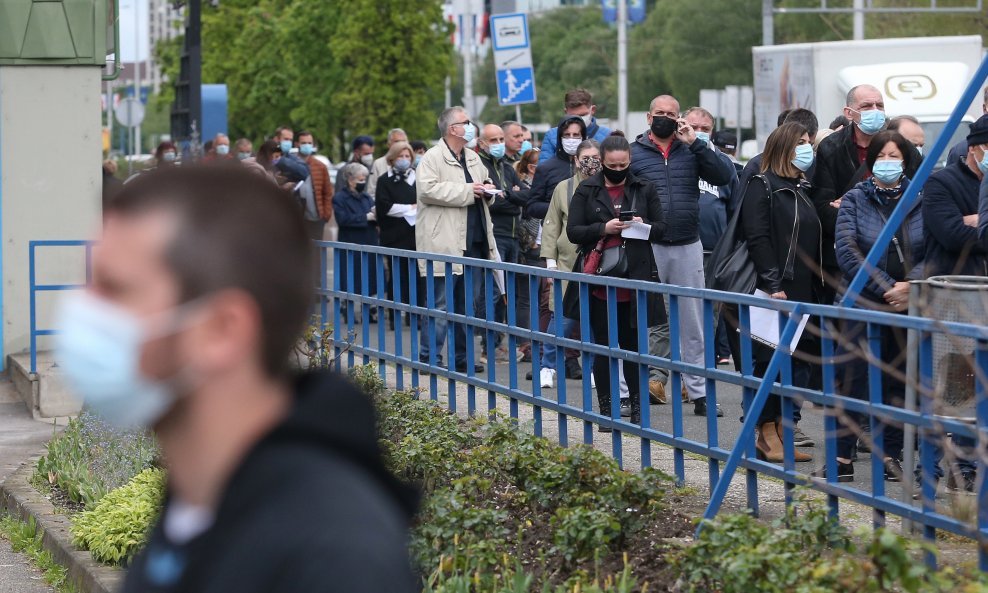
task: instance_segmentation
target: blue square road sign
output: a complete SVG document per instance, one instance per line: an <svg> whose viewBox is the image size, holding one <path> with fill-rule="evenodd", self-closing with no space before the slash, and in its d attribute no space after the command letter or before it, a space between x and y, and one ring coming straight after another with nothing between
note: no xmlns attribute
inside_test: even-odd
<svg viewBox="0 0 988 593"><path fill-rule="evenodd" d="M497 84L499 104L503 106L532 103L536 102L536 94L533 68L529 67L511 68L497 71Z"/></svg>

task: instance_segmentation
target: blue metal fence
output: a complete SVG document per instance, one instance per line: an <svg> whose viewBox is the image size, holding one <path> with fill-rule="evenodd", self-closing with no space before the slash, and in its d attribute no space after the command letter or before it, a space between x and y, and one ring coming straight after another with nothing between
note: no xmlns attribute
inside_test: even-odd
<svg viewBox="0 0 988 593"><path fill-rule="evenodd" d="M653 443L672 448L674 477L685 482L687 453L707 458L711 501L705 516L715 516L736 468L745 469L747 506L757 514L759 477L775 478L785 483L788 504L792 487L803 485L826 494L833 514L838 517L842 499L873 508L875 525L883 525L886 513L900 516L922 528L923 536L932 542L940 529L978 541L981 567L988 568L988 480L978 479L976 519L969 521L953 517L936 507L934 446L946 433L978 440L977 472L983 476L985 429L988 425L988 327L856 309L795 303L649 282L597 277L512 264L340 243L318 243L323 272L318 290L320 323L332 329L337 367L376 363L383 378L392 366L397 389L415 389L438 401L443 383L449 408L456 411L458 386L466 386L466 410L470 415L494 410L500 398L506 398L510 417L520 418L520 405L531 406L535 434L544 435L544 413L558 420L557 440L566 447L574 442L593 444L595 427L609 427L613 458L624 463L624 435L636 437L641 466L651 466ZM879 420L914 425L921 436L920 457L924 478L918 502L890 497L877 469L870 490L838 483L835 460L837 415L848 412L864 413L874 426ZM869 339L869 386L866 400L835 394L837 351L844 337L836 329L842 321L861 322L872 338L881 327L901 328L918 334L919 411L882 404L883 367L876 341ZM792 385L792 354L785 348L777 349L765 376L781 376L779 382L764 381L753 373L750 307L772 309L780 312L781 344L788 344L796 328L790 313L809 313L819 324L823 389L813 390ZM586 371L575 398L570 398L566 381L560 381L553 396L539 386L540 350L544 343L561 349L555 363L558 376L565 375L563 348L576 349L587 371L592 357L607 357L611 371L611 393L618 393L617 364L625 360L637 363L638 373L626 380L637 381L642 400L640 423L621 418L617 397L612 398L610 410L595 410L594 388ZM977 424L933 415L934 371L933 338L945 334L975 341ZM713 413L706 416L706 439L686 434L684 405L679 399L683 373L705 377L708 407L713 408L724 390L742 388L746 412L741 434L732 443L718 441L720 420ZM828 479L811 479L794 461L791 413L794 401L810 402L826 408L824 457L815 461L826 463ZM783 397L784 460L780 465L756 459L753 432L760 407L771 392ZM84 241L34 241L30 243L31 369L35 373L39 338L57 333L55 328L39 328L36 303L37 293L79 289L84 285L37 283L37 250L49 247L85 248L88 280L91 243ZM741 348L741 373L716 367L713 347L716 313L724 303L738 306ZM684 362L679 349L680 303L687 298L701 299L705 350L702 364ZM525 341L532 342L533 360L529 365L509 357L505 376L491 364L484 372L476 373L473 365L481 360L474 337L485 336L489 346L495 344L498 333L504 335L509 352ZM663 296L667 301L672 354L667 358L649 355L645 303L650 296ZM669 369L671 428L657 429L648 400L648 366ZM637 306L637 349L623 350L617 342L616 289L629 289ZM591 290L603 286L607 293L608 345L598 345L588 340ZM563 336L563 282L573 283L579 295L581 340ZM537 293L541 282L551 283L554 319L547 331L539 331ZM440 366L439 354L456 351L454 323L464 326L466 368ZM408 295L398 281L390 298L386 295L386 261L393 275L402 269L416 279L420 263L427 275L408 284ZM462 314L454 306L454 264L463 266L464 294L481 296L478 311L473 298L464 298ZM527 330L521 325L516 303L523 287L533 295ZM495 308L499 298L507 304L504 320L496 321ZM533 370L531 389L519 379L525 367ZM445 324L446 348L437 348L441 325ZM569 434L568 419L579 420L578 434ZM396 315L393 333L386 328L388 314ZM877 450L872 453L873 468L882 466ZM446 306L437 306L438 296L445 296ZM373 278L356 270L375 270ZM346 269L345 278L330 271ZM428 352L421 351L423 333ZM444 281L442 295L435 288Z"/></svg>
<svg viewBox="0 0 988 593"><path fill-rule="evenodd" d="M489 261L339 243L319 243L325 270L320 286L322 323L332 327L340 367L377 363L382 377L392 365L398 389L413 388L438 401L443 381L450 410L457 410L457 385L465 385L467 413L493 411L499 396L508 398L510 417L519 418L519 404L531 405L535 434L543 435L543 413L557 415L559 441L564 447L575 440L592 445L594 425L612 428L611 446L614 459L623 462L623 434L639 438L641 466L650 466L653 442L673 448L675 478L685 480L685 454L690 453L708 458L711 501L705 516L715 516L736 468L745 468L748 506L757 513L759 475L783 480L790 503L790 489L801 484L826 494L834 516L838 515L840 498L873 508L875 525L883 525L887 512L922 526L925 537L933 542L938 529L977 540L982 568L988 567L988 500L985 480L978 480L977 517L973 522L955 518L935 508L934 447L946 433L978 439L988 424L988 400L984 394L988 367L988 327L857 309L797 303L648 282L606 278ZM875 469L870 491L837 482L836 449L837 415L848 412L864 413L875 426L880 421L914 425L921 435L920 456L925 477L919 501L896 500L888 494L879 469ZM610 360L612 393L617 394L617 363L625 360L639 363L637 380L642 399L641 422L634 424L620 416L616 396L609 410L597 411L588 372L584 374L578 406L568 398L566 381L560 381L553 398L540 387L538 350L541 343L578 350L587 371L591 355ZM778 382L763 381L753 373L750 307L772 309L780 312L781 344L788 344L797 329L791 314L809 314L821 330L823 389L813 390L792 385L792 354L785 348L777 348L765 376L782 376ZM933 415L933 337L940 333L976 341L978 424ZM919 337L920 409L913 411L882 403L883 366L874 336L882 326L916 331ZM705 377L708 408L714 406L724 386L742 387L747 405L742 431L735 443L719 444L717 414L706 416L707 440L684 434L684 405L679 398L682 372ZM793 401L811 402L827 409L824 463L827 467L827 480L811 478L795 465L791 416ZM869 382L866 400L835 394L838 347L844 339L836 328L850 320L868 327ZM783 397L784 462L778 465L756 459L753 434L759 411L770 392ZM714 356L715 312L726 303L739 307L742 372L717 368ZM703 300L704 363L692 364L683 360L679 350L679 302L688 298ZM505 335L509 352L524 340L532 341L533 361L530 366L509 358L506 378L497 376L494 364L479 374L473 368L480 360L475 337L485 335L492 357L497 333ZM672 352L668 359L649 355L645 303L651 294L667 298ZM648 365L670 369L672 430L655 429L648 403ZM528 330L519 326L516 304L519 287L528 287L534 296L541 281L551 282L555 319L547 331L538 330L537 298L533 297ZM630 290L637 305L638 350L621 349L617 340L615 292L618 288ZM606 287L609 333L607 346L590 343L589 306L592 288ZM578 283L582 340L562 336L562 282ZM463 324L466 337L466 368L439 366L436 329L446 323L446 352L454 353L454 324ZM385 262L394 271L405 269L414 279L419 262L427 273L404 296L398 282L391 299L385 291ZM462 265L466 297L460 314L453 306L454 265ZM496 321L494 313L499 294L496 274L503 274L507 309L505 320ZM530 390L521 385L519 371L530 367L534 374ZM568 435L567 418L582 420L582 434ZM449 307L436 308L436 286L442 286ZM354 284L356 269L376 269L374 280L364 275ZM474 285L482 296L483 310L474 310ZM556 356L557 376L564 376L564 356ZM877 448L872 453L873 468L884 467ZM395 314L394 335L385 328L388 314ZM346 278L329 275L329 269L347 269ZM428 354L420 349L421 332L425 332ZM486 404L477 400L478 391L487 393ZM978 454L979 477L985 461ZM402 313L411 321L407 328L401 321ZM369 322L376 313L378 324Z"/></svg>
<svg viewBox="0 0 988 593"><path fill-rule="evenodd" d="M43 240L29 242L29 308L30 372L33 374L37 372L38 337L54 335L58 330L46 328L39 330L38 323L37 298L39 293L73 290L83 288L86 284L67 284L63 283L47 284L39 284L37 280L37 273L38 269L37 260L39 248L70 247L85 249L86 274L87 284L91 278L91 268L90 270L92 242L79 240Z"/></svg>

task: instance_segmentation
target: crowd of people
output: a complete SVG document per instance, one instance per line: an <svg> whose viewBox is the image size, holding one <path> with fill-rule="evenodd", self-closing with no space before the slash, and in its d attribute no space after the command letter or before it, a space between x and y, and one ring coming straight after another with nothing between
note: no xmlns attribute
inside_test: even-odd
<svg viewBox="0 0 988 593"><path fill-rule="evenodd" d="M275 183L298 200L311 239L324 239L326 223L336 220L339 241L651 281L695 288L708 286L709 257L721 241L744 238L755 270L754 288L774 299L833 305L859 270L923 160L924 132L917 119L907 115L888 118L881 89L868 84L851 88L841 114L816 114L804 108L783 111L762 152L743 165L737 160L738 138L727 130L714 130L716 119L702 107L683 108L675 97L660 94L651 103L641 133L611 131L597 122L592 94L581 88L565 93L562 119L535 147L531 130L516 121L479 125L463 107L446 108L438 117L439 142L411 141L400 128L388 132L384 154L375 159L376 141L368 135L354 138L347 161L333 168L318 154L312 133L281 127L254 152L251 141L217 135L206 149L205 161L236 163ZM909 281L945 274L988 275L988 242L978 224L979 199L988 204L988 88L984 89L984 114L928 180L877 266L869 266L869 279L855 306L903 314L909 307ZM534 319L542 332L560 326L565 337L608 345L608 292L591 289L590 336L580 336L578 294L564 286L563 311L555 311L550 282L518 278L510 304L498 286L494 319L528 329ZM386 260L387 297L407 303L414 284L433 307L464 315L471 301L475 316L483 317L487 308L481 275L467 295L463 266L453 266L453 303L447 303L445 266L435 265L427 283L425 260ZM881 442L869 443L866 416L841 413L837 479L852 481L855 453L877 447L889 481L901 479L902 427L883 426ZM644 317L628 290L614 293L620 348L638 351L638 320L646 318L649 354L669 358L671 350L667 302L650 295ZM566 379L583 378L578 353L543 344L538 353L523 339L512 352L501 335L483 347L487 361L537 361L532 379L546 390L556 386L557 356L563 356ZM625 361L614 378L606 357L596 357L591 374L601 412L617 411L640 423L641 400L637 364ZM839 327L837 390L845 396L867 399L869 367L861 345L867 339L863 324L848 322ZM772 396L759 415L756 448L762 459L782 461L782 425L791 423L798 448L815 445L800 429L800 405L784 421L780 398ZM706 405L706 378L683 373L681 393L668 394L669 369L649 368L648 395L651 404L667 404L671 395L691 404L694 415L723 414L721 408ZM905 332L886 327L880 331L884 403L904 405ZM678 299L679 351L684 363L704 367L703 307L699 299ZM443 361L446 327L438 321L434 332L421 331L420 361L467 371L465 327L454 326L455 346ZM803 332L794 357L792 382L797 387L820 388L820 327ZM714 348L718 364L741 364L738 308L725 305L719 315ZM364 277L373 293L378 275L374 269L351 269L335 269L344 291L361 292ZM947 481L958 488L974 488L973 464L961 459ZM177 146L165 141L154 154L157 168L177 165ZM774 350L754 343L754 374L762 377ZM954 444L963 451L973 444L958 438ZM797 448L796 462L813 458ZM818 116L834 120L821 129ZM390 324L409 321L391 316Z"/></svg>

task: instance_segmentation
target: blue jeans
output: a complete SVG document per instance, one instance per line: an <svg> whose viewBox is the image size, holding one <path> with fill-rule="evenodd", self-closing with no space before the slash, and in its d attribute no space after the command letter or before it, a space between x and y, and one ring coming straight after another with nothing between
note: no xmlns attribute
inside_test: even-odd
<svg viewBox="0 0 988 593"><path fill-rule="evenodd" d="M467 363L465 326L459 323L454 323L453 330L455 343L453 357L457 369L465 369ZM456 275L451 278L453 284L453 304L452 313L460 315L465 314L465 284L463 275ZM447 310L446 293L446 276L435 276L434 281L434 309L439 310ZM429 363L430 343L428 328L429 318L421 317L419 361ZM445 320L435 319L436 361L440 365L443 359L441 354L447 333L447 324ZM478 268L466 268L464 274L472 272L474 293L471 298L476 299L477 292L482 290L483 276ZM464 253L464 257L472 257L485 260L487 255L482 247L475 245ZM423 278L423 295L428 289L428 278ZM423 305L429 303L423 299ZM475 314L483 314L475 310Z"/></svg>
<svg viewBox="0 0 988 593"><path fill-rule="evenodd" d="M556 367L558 347L554 344L542 343L542 359L540 367L555 369ZM563 334L562 337L571 338L575 338L579 331L579 321L567 318L563 315L562 330ZM550 318L548 333L555 335L555 322L553 318Z"/></svg>

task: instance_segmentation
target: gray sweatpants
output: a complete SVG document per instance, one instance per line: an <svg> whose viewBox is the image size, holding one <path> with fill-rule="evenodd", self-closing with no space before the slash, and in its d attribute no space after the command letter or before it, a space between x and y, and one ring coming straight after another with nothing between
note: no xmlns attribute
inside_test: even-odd
<svg viewBox="0 0 988 593"><path fill-rule="evenodd" d="M694 288L705 288L702 245L699 240L692 244L680 246L655 245L657 271L662 283ZM702 303L701 299L680 298L678 302L679 308L680 351L683 362L702 367L704 363L704 349L702 325ZM649 355L669 358L671 353L669 324L667 323L649 328ZM682 378L687 390L691 401L705 397L705 377L683 374ZM650 380L668 381L669 373L667 369L650 367ZM675 398L679 394L670 394Z"/></svg>

